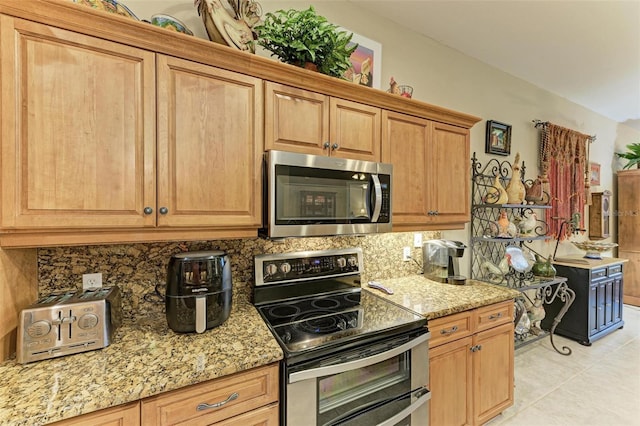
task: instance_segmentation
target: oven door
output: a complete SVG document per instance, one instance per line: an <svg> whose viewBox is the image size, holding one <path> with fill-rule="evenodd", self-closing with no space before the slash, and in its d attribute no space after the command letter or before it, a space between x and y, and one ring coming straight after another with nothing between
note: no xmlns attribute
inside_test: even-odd
<svg viewBox="0 0 640 426"><path fill-rule="evenodd" d="M430 393L426 386L428 382L428 346L429 332L417 336L394 338L348 351L337 353L323 359L310 361L290 369L286 375L287 382L285 395L286 413L286 425L381 425L388 426L403 425L428 425L428 403Z"/></svg>

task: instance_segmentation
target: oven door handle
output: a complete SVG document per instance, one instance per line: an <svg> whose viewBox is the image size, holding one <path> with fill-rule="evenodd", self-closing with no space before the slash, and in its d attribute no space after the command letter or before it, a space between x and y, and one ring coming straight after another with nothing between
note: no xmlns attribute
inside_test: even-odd
<svg viewBox="0 0 640 426"><path fill-rule="evenodd" d="M386 351L367 357L343 363L304 370L289 374L288 383L294 383L299 381L337 374L366 367L391 358L401 354L426 341L430 338L430 331L415 338L410 341Z"/></svg>
<svg viewBox="0 0 640 426"><path fill-rule="evenodd" d="M390 403L402 400L407 398L411 398L412 394L418 399L396 414L376 426L380 426L395 425L399 420L403 419L415 411L431 398L430 392L424 385L418 388L396 396L371 402L358 407L324 424L323 426L336 426L348 421L358 418L362 415L382 407Z"/></svg>

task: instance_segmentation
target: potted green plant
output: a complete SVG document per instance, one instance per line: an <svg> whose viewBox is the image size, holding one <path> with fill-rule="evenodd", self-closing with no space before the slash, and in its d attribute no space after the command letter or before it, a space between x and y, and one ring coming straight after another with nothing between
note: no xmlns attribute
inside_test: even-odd
<svg viewBox="0 0 640 426"><path fill-rule="evenodd" d="M351 67L350 55L357 48L357 44L349 45L353 34L342 31L335 25L327 21L325 17L317 15L314 8L310 5L309 9L300 11L295 9L279 10L274 13L267 13L262 24L253 27L257 34L257 44L268 50L282 61L297 66L313 69L328 75L341 78L345 71Z"/></svg>
<svg viewBox="0 0 640 426"><path fill-rule="evenodd" d="M620 153L616 152L616 155L620 158L624 158L630 161L622 168L624 169L629 169L635 165L637 169L640 168L640 143L633 143L626 146L628 152Z"/></svg>

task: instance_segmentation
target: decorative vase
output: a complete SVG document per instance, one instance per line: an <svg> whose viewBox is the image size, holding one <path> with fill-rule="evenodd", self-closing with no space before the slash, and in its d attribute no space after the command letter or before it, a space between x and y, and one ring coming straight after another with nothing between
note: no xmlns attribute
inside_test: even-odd
<svg viewBox="0 0 640 426"><path fill-rule="evenodd" d="M555 268L551 263L551 257L548 257L546 260L539 255L535 255L536 259L536 263L532 266L532 271L534 275L546 278L554 278L557 272Z"/></svg>

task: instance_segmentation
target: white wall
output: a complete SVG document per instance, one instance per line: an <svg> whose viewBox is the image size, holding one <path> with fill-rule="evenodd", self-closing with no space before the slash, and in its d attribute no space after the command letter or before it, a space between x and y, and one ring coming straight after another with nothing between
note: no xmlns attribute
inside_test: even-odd
<svg viewBox="0 0 640 426"><path fill-rule="evenodd" d="M482 163L496 156L484 155L486 120L495 120L512 125L512 147L510 160L519 152L527 167L526 178L536 178L537 172L538 131L533 127L532 119L547 121L598 137L591 147L591 160L601 164L601 185L591 191L614 190L615 171L621 169L624 163L614 157L614 151L623 151L627 144L640 141L640 132L627 126L619 124L596 113L434 41L359 8L356 3L345 1L282 1L260 0L264 12L293 8L305 9L312 3L319 13L338 25L382 44L382 89L386 91L391 75L400 83L413 86L415 99L482 117L482 121L471 129L471 147ZM183 20L198 37L206 38L204 27L191 0L179 1L132 0L125 3L140 17L148 19L154 13L166 13ZM444 238L469 241L469 229L462 231L446 231ZM564 242L557 253L562 254L578 250ZM552 245L542 250L547 254L553 250ZM523 55L535 53L523 51Z"/></svg>

